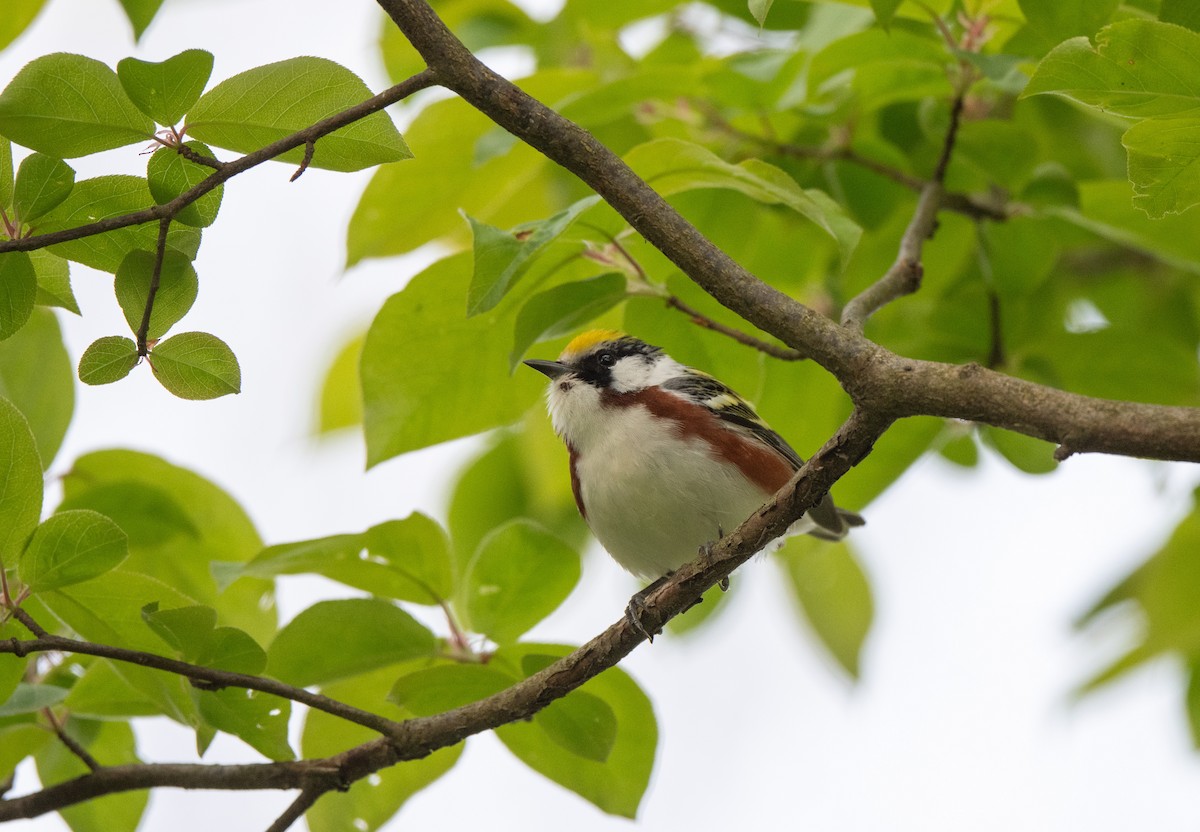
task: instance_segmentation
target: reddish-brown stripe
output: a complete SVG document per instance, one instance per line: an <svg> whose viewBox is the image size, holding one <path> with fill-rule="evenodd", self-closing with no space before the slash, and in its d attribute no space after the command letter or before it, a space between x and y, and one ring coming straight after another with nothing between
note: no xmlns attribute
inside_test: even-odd
<svg viewBox="0 0 1200 832"><path fill-rule="evenodd" d="M571 487L577 508L582 518L587 521L587 512L582 498L580 481L577 469L578 452L568 442L567 444L569 455L569 466Z"/></svg>
<svg viewBox="0 0 1200 832"><path fill-rule="evenodd" d="M628 393L615 393L606 389L602 395L602 403L607 406L619 407L644 406L654 415L674 422L681 436L704 439L712 448L714 453L737 466L747 478L768 493L773 493L789 481L795 471L790 462L768 446L752 441L747 441L734 431L724 426L718 417L703 407L655 387Z"/></svg>

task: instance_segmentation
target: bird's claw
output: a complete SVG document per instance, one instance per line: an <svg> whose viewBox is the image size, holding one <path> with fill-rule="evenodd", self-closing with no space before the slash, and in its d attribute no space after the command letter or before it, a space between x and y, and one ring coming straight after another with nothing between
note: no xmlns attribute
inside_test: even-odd
<svg viewBox="0 0 1200 832"><path fill-rule="evenodd" d="M626 618L634 630L643 635L649 642L653 644L654 636L662 632L661 627L652 632L646 627L642 620L647 611L646 598L663 584L669 578L672 573L667 573L631 597L625 611Z"/></svg>
<svg viewBox="0 0 1200 832"><path fill-rule="evenodd" d="M700 553L705 560L706 564L711 565L717 560L714 551L717 544L723 539L724 535L722 527L718 523L718 536L716 540L706 542L701 546ZM729 577L725 576L718 581L718 585L723 592L728 590L730 583Z"/></svg>

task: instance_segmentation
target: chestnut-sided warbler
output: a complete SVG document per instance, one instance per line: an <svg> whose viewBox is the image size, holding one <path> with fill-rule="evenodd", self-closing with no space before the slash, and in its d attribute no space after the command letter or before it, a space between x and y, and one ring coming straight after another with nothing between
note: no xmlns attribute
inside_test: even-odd
<svg viewBox="0 0 1200 832"><path fill-rule="evenodd" d="M660 579L697 556L701 549L738 526L791 478L803 461L787 442L764 423L746 401L714 377L681 364L656 347L614 330L594 330L575 337L556 361L530 360L524 363L549 377L548 408L554 428L569 451L571 483L577 507L599 542L622 567L642 579ZM828 496L788 530L836 541L864 522L857 514L837 508Z"/></svg>

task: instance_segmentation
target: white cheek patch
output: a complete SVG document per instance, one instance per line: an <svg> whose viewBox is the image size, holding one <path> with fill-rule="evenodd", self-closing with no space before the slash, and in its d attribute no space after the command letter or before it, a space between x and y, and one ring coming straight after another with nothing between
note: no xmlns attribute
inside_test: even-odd
<svg viewBox="0 0 1200 832"><path fill-rule="evenodd" d="M612 369L611 389L618 393L628 393L659 385L670 379L683 373L685 369L681 364L666 356L651 357L642 355L627 356L618 361Z"/></svg>

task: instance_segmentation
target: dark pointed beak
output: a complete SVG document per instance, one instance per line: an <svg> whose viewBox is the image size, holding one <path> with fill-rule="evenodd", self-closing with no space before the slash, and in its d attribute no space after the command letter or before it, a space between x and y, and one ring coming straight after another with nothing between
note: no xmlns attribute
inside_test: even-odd
<svg viewBox="0 0 1200 832"><path fill-rule="evenodd" d="M545 375L552 380L571 372L571 368L567 365L561 362L544 360L527 360L522 363L532 368Z"/></svg>

